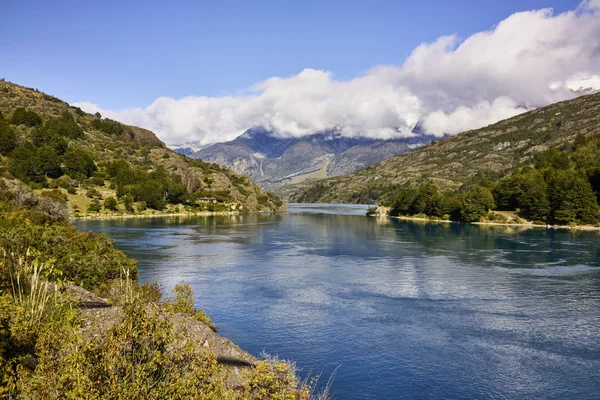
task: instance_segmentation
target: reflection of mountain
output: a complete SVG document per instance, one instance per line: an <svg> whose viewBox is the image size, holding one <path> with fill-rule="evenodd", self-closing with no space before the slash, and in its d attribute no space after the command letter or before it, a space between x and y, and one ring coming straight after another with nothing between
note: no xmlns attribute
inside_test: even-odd
<svg viewBox="0 0 600 400"><path fill-rule="evenodd" d="M430 142L433 138L426 136L399 139L381 140L344 137L335 132L326 132L298 138L278 138L271 132L261 128L255 128L247 131L233 141L215 144L194 153L191 158L199 158L207 162L214 162L232 169L239 173L248 175L263 188L271 188L300 182L307 179L331 177L351 172L395 155L403 153Z"/></svg>

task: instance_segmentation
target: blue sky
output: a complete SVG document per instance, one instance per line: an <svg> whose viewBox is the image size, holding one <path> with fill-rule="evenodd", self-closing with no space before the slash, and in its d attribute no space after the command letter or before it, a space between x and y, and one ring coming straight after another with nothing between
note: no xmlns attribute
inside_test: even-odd
<svg viewBox="0 0 600 400"><path fill-rule="evenodd" d="M386 64L400 65L421 42L434 42L441 35L457 34L464 39L476 32L489 29L515 12L550 7L558 14L576 8L579 1L539 0L476 1L467 0L379 1L114 1L53 1L1 0L0 5L0 77L27 86L35 87L71 102L88 100L103 108L113 110L147 106L160 96L179 98L186 96L221 96L235 93L273 76L288 77L308 68L330 71L335 79L350 80L377 65Z"/></svg>

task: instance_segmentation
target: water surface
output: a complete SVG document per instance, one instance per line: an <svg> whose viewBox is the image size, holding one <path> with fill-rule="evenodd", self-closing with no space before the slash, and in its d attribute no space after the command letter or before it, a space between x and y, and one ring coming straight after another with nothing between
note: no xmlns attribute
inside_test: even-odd
<svg viewBox="0 0 600 400"><path fill-rule="evenodd" d="M198 302L214 320L220 333L256 356L263 351L296 361L303 373L322 374L322 383L338 367L332 391L337 399L445 398L450 399L600 399L600 237L597 233L412 222L364 217L366 206L312 205L291 205L289 214L145 219L77 222L79 229L105 232L116 241L116 246L138 261L141 281L158 281L167 291L182 280L192 284Z"/></svg>

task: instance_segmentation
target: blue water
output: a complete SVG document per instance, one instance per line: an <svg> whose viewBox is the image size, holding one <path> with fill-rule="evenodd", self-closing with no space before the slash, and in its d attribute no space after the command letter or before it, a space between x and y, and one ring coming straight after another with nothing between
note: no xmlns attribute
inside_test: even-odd
<svg viewBox="0 0 600 400"><path fill-rule="evenodd" d="M107 232L128 255L138 260L141 281L158 281L166 291L182 280L194 287L197 303L212 317L220 333L257 356L263 351L296 361L303 374L320 374L323 385L337 367L332 390L336 399L600 399L600 234L539 229L533 230L453 224L417 223L364 217L365 206L291 205L289 214L96 221L77 222L79 229Z"/></svg>

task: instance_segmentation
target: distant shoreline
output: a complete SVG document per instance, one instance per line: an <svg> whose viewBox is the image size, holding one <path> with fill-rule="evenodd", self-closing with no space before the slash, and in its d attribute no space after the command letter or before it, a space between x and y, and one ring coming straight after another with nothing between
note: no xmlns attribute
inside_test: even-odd
<svg viewBox="0 0 600 400"><path fill-rule="evenodd" d="M74 215L72 218L73 221L88 220L105 220L149 218L168 217L206 216L229 215L242 215L242 213L237 211L221 212L207 212L169 213L138 214L103 214L93 215L89 214L81 215Z"/></svg>
<svg viewBox="0 0 600 400"><path fill-rule="evenodd" d="M392 218L409 221L417 221L439 223L449 223L464 224L479 225L496 226L515 227L532 228L555 229L575 230L584 231L600 231L600 226L584 225L575 226L561 225L547 225L528 223L511 223L489 222L476 222L466 223L458 221L445 220L441 220L419 217L396 216L392 216L379 214L372 215L370 216L377 217Z"/></svg>

